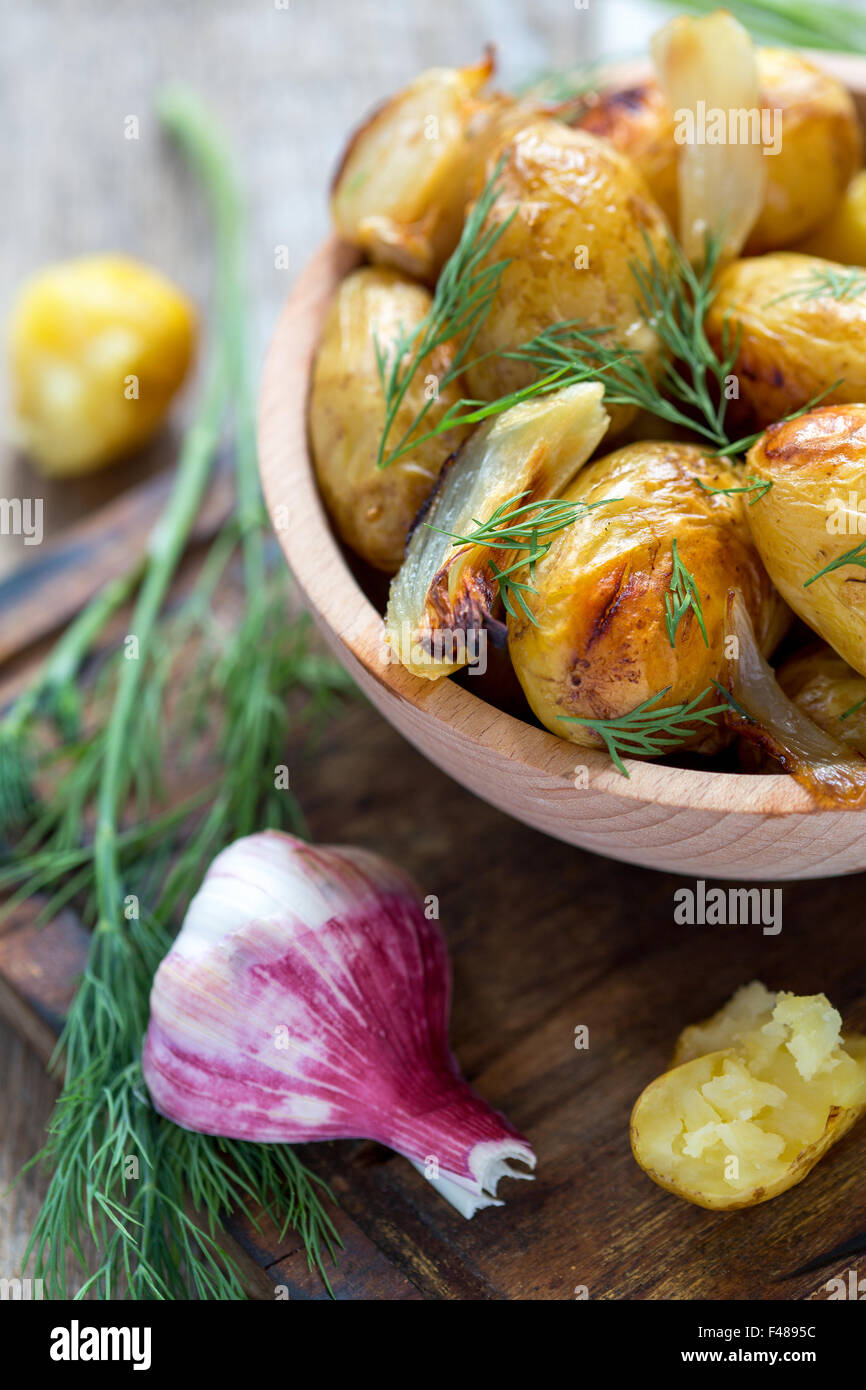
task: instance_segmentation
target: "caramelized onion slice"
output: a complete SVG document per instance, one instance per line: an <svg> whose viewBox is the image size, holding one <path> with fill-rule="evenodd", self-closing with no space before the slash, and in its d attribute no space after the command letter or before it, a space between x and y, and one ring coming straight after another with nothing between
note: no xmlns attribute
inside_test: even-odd
<svg viewBox="0 0 866 1390"><path fill-rule="evenodd" d="M731 717L739 736L758 745L777 759L788 772L809 791L820 805L829 809L860 809L866 806L866 759L818 727L782 690L771 667L760 653L750 619L740 596L731 590L728 599L728 633L737 639L738 656L728 662L727 687L750 719Z"/></svg>
<svg viewBox="0 0 866 1390"><path fill-rule="evenodd" d="M521 505L559 496L599 444L609 425L601 383L580 383L515 406L480 426L444 470L434 499L414 529L403 565L392 583L386 617L386 641L393 655L415 674L435 681L472 661L480 638L498 610L499 598L490 560L504 571L514 553L479 545L454 543L446 533L468 535L507 501L521 496Z"/></svg>
<svg viewBox="0 0 866 1390"><path fill-rule="evenodd" d="M766 178L766 165L761 136L760 90L755 48L746 30L729 13L720 10L702 18L678 17L662 28L652 39L652 52L660 85L670 110L674 113L678 152L679 238L688 258L695 263L703 259L708 231L721 239L723 260L738 256L762 208ZM710 143L724 134L724 143Z"/></svg>

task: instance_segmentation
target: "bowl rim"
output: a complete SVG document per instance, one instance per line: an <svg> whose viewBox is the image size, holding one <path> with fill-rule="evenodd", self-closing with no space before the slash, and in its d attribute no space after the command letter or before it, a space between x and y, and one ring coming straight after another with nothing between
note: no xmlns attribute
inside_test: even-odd
<svg viewBox="0 0 866 1390"><path fill-rule="evenodd" d="M258 407L259 464L265 500L277 537L305 604L337 657L352 671L364 672L378 685L386 706L389 699L408 704L448 734L504 760L519 762L546 781L574 788L576 768L586 768L592 789L624 802L649 803L664 807L757 817L799 815L849 818L851 811L827 810L787 774L749 774L678 768L664 763L625 758L629 778L617 772L606 752L580 747L499 710L450 679L431 681L413 675L387 656L383 620L352 574L330 523L316 484L308 437L308 399L312 364L325 314L338 283L363 259L356 250L332 234L319 247L298 277L283 306L264 361ZM846 54L811 54L850 87L866 89L864 60ZM612 66L608 72L618 80L647 73L648 64L642 61Z"/></svg>

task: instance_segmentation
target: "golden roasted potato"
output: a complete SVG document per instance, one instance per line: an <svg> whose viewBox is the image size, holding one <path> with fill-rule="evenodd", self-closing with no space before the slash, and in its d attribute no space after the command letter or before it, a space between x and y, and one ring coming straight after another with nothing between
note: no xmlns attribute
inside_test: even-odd
<svg viewBox="0 0 866 1390"><path fill-rule="evenodd" d="M656 336L639 312L631 263L650 264L645 236L663 266L669 260L665 219L635 167L604 141L548 118L530 123L491 155L487 172L504 156L499 193L485 223L485 231L511 220L489 253L488 261L509 260L491 310L476 336L472 356L476 359L521 347L555 321L579 320L584 327L610 327L613 338L644 354L650 367L659 353ZM537 375L528 363L495 356L469 365L467 379L472 396L491 401L529 384ZM616 407L611 429L628 423L624 409Z"/></svg>
<svg viewBox="0 0 866 1390"><path fill-rule="evenodd" d="M354 133L335 177L331 202L333 220L342 237L365 251L373 261L394 267L432 283L460 237L472 176L485 159L493 141L531 117L535 108L503 95L481 95L494 67L490 53L479 63L462 69L438 68L422 72L408 87L386 102Z"/></svg>
<svg viewBox="0 0 866 1390"><path fill-rule="evenodd" d="M859 674L866 674L866 575L861 565L837 562L864 543L859 507L866 496L866 404L819 408L767 430L748 453L748 473L773 485L747 513L752 536L773 583L791 608L838 652ZM837 565L819 578L814 577L831 565Z"/></svg>
<svg viewBox="0 0 866 1390"><path fill-rule="evenodd" d="M782 111L780 152L765 157L766 183L762 208L745 246L745 254L752 255L793 245L829 219L840 215L844 191L861 162L861 133L854 103L841 82L801 55L785 49L758 48L757 59L761 108ZM674 228L678 222L677 155L674 121L657 83L651 80L638 86L604 92L579 121L583 129L610 139L642 171L650 191ZM843 261L859 259L836 250L834 243L822 247L819 232L815 244L801 249ZM857 244L866 253L865 236Z"/></svg>
<svg viewBox="0 0 866 1390"><path fill-rule="evenodd" d="M537 594L528 598L535 622L524 616L509 619L509 645L514 668L534 713L548 729L585 747L603 746L597 733L562 716L601 719L620 718L664 690L663 706L692 701L709 689L704 706L720 703L711 682L724 678L728 589L741 593L763 652L771 652L788 621L749 535L742 495L713 495L706 489L735 487L740 482L726 461L706 456L697 445L650 441L631 444L586 466L564 494L567 500L595 504L606 498L616 499L580 518L554 537L549 553L537 564L534 581ZM706 643L694 610L686 611L670 641L666 610L672 578L674 540L679 559L694 578L700 598ZM723 726L696 725L690 744L712 752L727 738Z"/></svg>
<svg viewBox="0 0 866 1390"><path fill-rule="evenodd" d="M429 495L448 456L458 446L467 431L454 429L419 444L415 450L384 467L377 467L378 448L385 421L384 398L378 372L373 333L387 354L403 331L410 332L428 312L432 301L429 291L387 268L362 267L344 279L329 309L313 370L309 419L314 465L322 494L340 537L374 567L393 573L401 566L406 540L416 514ZM447 345L438 348L417 370L397 414L389 439L392 444L401 438L426 403L427 377L442 378L453 362L453 350ZM425 433L463 394L456 380L443 388L416 432Z"/></svg>
<svg viewBox="0 0 866 1390"><path fill-rule="evenodd" d="M637 85L607 90L590 99L591 103L578 120L579 127L596 136L608 140L640 170L651 194L674 230L678 225L677 147L674 138L674 120L658 84L653 78Z"/></svg>
<svg viewBox="0 0 866 1390"><path fill-rule="evenodd" d="M854 670L826 643L817 643L792 656L777 671L777 679L784 692L821 728L866 756L866 678Z"/></svg>
<svg viewBox="0 0 866 1390"><path fill-rule="evenodd" d="M733 342L740 333L739 350L733 368L738 394L729 402L729 417L746 429L762 429L803 407L825 391L822 404L866 401L866 278L838 264L786 251L733 262L718 278L716 296L705 319L706 334L717 352L722 353L726 323Z"/></svg>
<svg viewBox="0 0 866 1390"><path fill-rule="evenodd" d="M823 222L816 231L796 248L803 253L832 260L847 265L866 266L866 171L860 171L849 184L841 201L827 221Z"/></svg>
<svg viewBox="0 0 866 1390"><path fill-rule="evenodd" d="M18 440L42 472L56 476L74 476L101 468L144 444L160 426L189 369L195 347L196 317L190 301L164 275L141 263L120 255L99 255L69 261L44 269L24 285L12 310L9 328L12 391Z"/></svg>
<svg viewBox="0 0 866 1390"><path fill-rule="evenodd" d="M673 1068L651 1083L640 1096L631 1115L631 1146L637 1162L656 1183L683 1199L713 1210L730 1210L750 1206L778 1195L802 1180L833 1144L845 1134L866 1107L866 1038L841 1036L841 1019L824 995L772 994L756 981L739 992L713 1019L686 1030L679 1041Z"/></svg>

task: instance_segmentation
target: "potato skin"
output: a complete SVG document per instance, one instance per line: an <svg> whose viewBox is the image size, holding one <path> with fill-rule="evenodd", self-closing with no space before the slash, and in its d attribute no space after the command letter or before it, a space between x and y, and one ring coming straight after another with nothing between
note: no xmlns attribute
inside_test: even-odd
<svg viewBox="0 0 866 1390"><path fill-rule="evenodd" d="M580 128L596 136L607 139L639 169L645 180L648 188L672 228L676 229L678 222L677 148L674 138L674 121L660 88L654 79L635 86L610 90L599 95L579 121Z"/></svg>
<svg viewBox="0 0 866 1390"><path fill-rule="evenodd" d="M766 186L762 209L746 243L745 254L753 255L790 246L820 226L837 209L850 179L859 167L862 151L861 133L853 101L841 82L802 56L783 49L763 48L756 51L762 107L781 111L782 142L779 154L766 157ZM579 121L582 128L607 138L634 162L644 175L650 191L674 228L678 219L677 160L673 118L655 81L603 93ZM815 254L836 254L817 250Z"/></svg>
<svg viewBox="0 0 866 1390"><path fill-rule="evenodd" d="M567 499L593 503L607 497L622 499L590 513L556 536L549 552L536 568L536 596L529 599L536 621L509 619L509 645L514 668L534 713L549 730L582 746L599 746L601 740L584 726L563 721L562 716L618 718L669 686L664 704L693 700L723 673L728 588L737 588L743 596L764 653L771 651L787 622L745 524L743 496L709 495L693 480L699 476L709 488L737 486L739 481L725 461L706 457L697 445L648 441L631 444L585 467L566 492ZM689 612L679 624L675 648L670 645L665 619L665 598L671 579L673 538L681 560L698 582L709 646L705 646L695 615ZM723 728L697 730L691 744L713 752L726 737Z"/></svg>
<svg viewBox="0 0 866 1390"><path fill-rule="evenodd" d="M576 319L588 326L611 326L614 336L630 347L644 351L651 363L657 354L657 337L640 316L630 262L649 263L644 233L663 265L668 259L665 220L636 168L606 142L550 119L533 121L493 153L487 167L488 177L499 158L504 157L498 196L485 223L485 231L513 219L493 246L488 261L510 259L490 312L476 338L473 357L520 347L553 322ZM537 375L528 364L494 357L466 371L471 394L489 401L528 385ZM576 269L576 259L582 260L585 247L587 267Z"/></svg>
<svg viewBox="0 0 866 1390"><path fill-rule="evenodd" d="M816 643L791 657L777 671L777 678L782 689L820 727L866 756L866 678L855 671L826 643ZM840 717L853 710L846 718Z"/></svg>
<svg viewBox="0 0 866 1390"><path fill-rule="evenodd" d="M330 205L335 226L344 239L364 250L373 262L399 269L432 285L459 240L473 181L495 142L534 117L537 106L502 94L482 91L495 68L490 50L479 63L459 69L437 68L420 73L407 87L383 103L353 134L333 182Z"/></svg>
<svg viewBox="0 0 866 1390"><path fill-rule="evenodd" d="M309 419L314 464L320 489L340 537L370 565L394 574L402 562L406 540L415 517L432 490L447 457L461 444L465 430L451 430L418 446L412 453L379 470L375 464L386 411L372 342L374 325L383 348L395 341L401 326L408 331L423 318L432 303L429 291L387 268L362 267L343 280L328 313L313 370ZM425 403L425 378L429 373L441 378L453 360L453 349L447 345L438 348L416 373L398 413L390 439L398 440ZM457 381L445 387L425 418L424 432L464 393Z"/></svg>
<svg viewBox="0 0 866 1390"><path fill-rule="evenodd" d="M848 186L842 199L830 217L809 237L797 246L798 251L845 264L866 266L866 171L862 171L856 175Z"/></svg>
<svg viewBox="0 0 866 1390"><path fill-rule="evenodd" d="M745 430L764 429L826 391L822 404L866 401L866 293L837 298L820 287L817 277L845 273L844 266L788 251L733 262L719 277L717 294L705 321L707 335L717 352L722 352L724 324L728 319L732 338L740 328L740 345L733 371L738 383L739 397L729 402L729 417Z"/></svg>
<svg viewBox="0 0 866 1390"><path fill-rule="evenodd" d="M866 580L862 568L846 564L805 587L805 582L832 561L862 543L859 534L836 533L830 527L848 526L846 504L850 493L866 496L866 404L820 408L768 429L748 454L748 471L774 485L747 514L752 536L775 586L792 609L822 637L860 674L866 674Z"/></svg>
<svg viewBox="0 0 866 1390"><path fill-rule="evenodd" d="M840 81L807 59L786 49L762 48L757 55L762 107L781 110L782 138L780 153L766 158L767 180L762 211L746 243L745 254L752 255L791 245L823 222L837 207L862 160L862 136L853 99Z"/></svg>

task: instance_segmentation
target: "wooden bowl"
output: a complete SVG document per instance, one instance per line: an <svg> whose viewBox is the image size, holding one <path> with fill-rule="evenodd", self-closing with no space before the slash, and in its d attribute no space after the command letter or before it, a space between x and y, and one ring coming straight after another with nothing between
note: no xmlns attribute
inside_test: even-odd
<svg viewBox="0 0 866 1390"><path fill-rule="evenodd" d="M318 251L297 282L282 312L264 367L259 414L260 465L265 496L284 553L305 602L332 651L387 720L435 764L478 795L531 826L567 842L621 860L693 876L754 880L840 875L866 869L866 813L821 810L788 775L761 776L685 769L635 760L627 761L629 779L616 772L605 752L583 749L500 711L451 679L430 683L383 659L383 618L357 582L332 531L315 482L307 436L307 400L311 366L326 310L339 282L357 262L357 252L332 238ZM862 116L866 116L866 61L837 56L815 55L857 93ZM628 65L627 77L646 76L646 65Z"/></svg>

